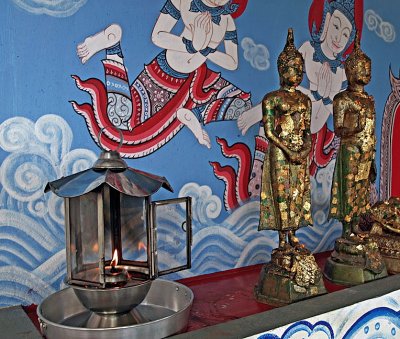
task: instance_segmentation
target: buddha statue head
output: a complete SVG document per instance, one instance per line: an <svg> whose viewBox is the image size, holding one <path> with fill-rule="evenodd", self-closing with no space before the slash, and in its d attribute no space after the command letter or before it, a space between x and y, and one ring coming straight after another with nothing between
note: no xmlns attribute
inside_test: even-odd
<svg viewBox="0 0 400 339"><path fill-rule="evenodd" d="M294 44L294 39L293 32L292 28L289 28L287 38L286 44L283 50L280 54L277 61L279 75L280 77L280 82L281 86L286 87L297 87L301 83L303 76L303 58L300 52L296 48Z"/></svg>
<svg viewBox="0 0 400 339"><path fill-rule="evenodd" d="M370 82L371 78L371 59L361 50L360 45L360 39L357 31L353 51L345 62L345 70L347 79L350 86L360 85L362 86L366 85Z"/></svg>

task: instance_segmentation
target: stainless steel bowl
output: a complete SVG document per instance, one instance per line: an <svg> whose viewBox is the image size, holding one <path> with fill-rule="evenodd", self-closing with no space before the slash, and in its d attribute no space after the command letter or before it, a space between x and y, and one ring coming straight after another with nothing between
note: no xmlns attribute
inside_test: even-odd
<svg viewBox="0 0 400 339"><path fill-rule="evenodd" d="M152 284L152 280L148 280L144 281L135 281L132 285L128 286L104 289L96 288L89 288L71 285L77 297L86 308L96 313L103 314L111 314L126 313L130 311L144 300Z"/></svg>

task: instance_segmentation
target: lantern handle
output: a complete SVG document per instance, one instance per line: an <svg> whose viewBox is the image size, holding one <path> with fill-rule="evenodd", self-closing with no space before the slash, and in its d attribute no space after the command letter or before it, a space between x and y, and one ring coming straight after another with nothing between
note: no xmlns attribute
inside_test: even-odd
<svg viewBox="0 0 400 339"><path fill-rule="evenodd" d="M185 232L186 232L186 226L187 222L185 221L183 221L181 225L182 230Z"/></svg>
<svg viewBox="0 0 400 339"><path fill-rule="evenodd" d="M97 136L99 147L104 151L108 151L103 146L101 142L101 136L107 128L111 127L112 128L116 129L118 132L120 137L120 141L118 146L114 151L118 152L122 146L123 142L123 135L121 129L120 129L115 126L111 125L108 125L101 128Z"/></svg>

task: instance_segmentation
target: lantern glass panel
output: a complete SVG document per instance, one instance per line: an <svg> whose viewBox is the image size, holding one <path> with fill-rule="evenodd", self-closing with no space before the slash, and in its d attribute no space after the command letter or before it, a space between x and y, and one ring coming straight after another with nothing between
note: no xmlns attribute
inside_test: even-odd
<svg viewBox="0 0 400 339"><path fill-rule="evenodd" d="M142 262L147 262L147 248L148 244L147 239L146 198L133 197L121 194L121 226L123 259L126 260Z"/></svg>
<svg viewBox="0 0 400 339"><path fill-rule="evenodd" d="M158 263L159 275L166 274L190 268L191 264L191 201L189 197L180 198L153 202L153 221L157 229L157 241Z"/></svg>
<svg viewBox="0 0 400 339"><path fill-rule="evenodd" d="M69 210L70 226L70 246L71 276L73 280L79 280L97 282L99 281L98 267L99 257L98 229L97 192L90 192L81 196L70 198Z"/></svg>
<svg viewBox="0 0 400 339"><path fill-rule="evenodd" d="M109 264L113 257L115 249L118 253L118 265L126 265L139 264L139 266L147 265L147 246L146 213L146 198L135 197L123 194L111 188L104 189L104 221L105 243L105 263Z"/></svg>

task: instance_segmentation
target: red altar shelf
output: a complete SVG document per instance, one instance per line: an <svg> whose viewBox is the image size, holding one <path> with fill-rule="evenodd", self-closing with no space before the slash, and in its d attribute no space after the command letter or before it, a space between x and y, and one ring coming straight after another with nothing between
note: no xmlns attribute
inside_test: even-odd
<svg viewBox="0 0 400 339"><path fill-rule="evenodd" d="M257 302L254 296L254 286L257 284L260 272L263 265L256 265L238 268L220 272L197 276L179 280L179 282L189 287L194 292L194 300L188 325L187 332L191 331L259 313L272 309L273 306ZM325 252L314 255L319 266L323 269L325 262L330 255L330 252ZM325 286L328 293L346 288L344 286L336 285L324 279Z"/></svg>
<svg viewBox="0 0 400 339"><path fill-rule="evenodd" d="M260 264L225 271L191 277L177 281L189 287L194 292L194 300L188 325L187 332L214 325L266 311L274 308L272 306L257 302L253 294L254 286L257 284L262 265ZM25 311L39 330L39 325L36 313L36 305L23 307ZM322 269L326 260L329 256L331 252L317 253L315 257L318 264ZM346 287L336 285L324 279L325 285L328 292L337 291Z"/></svg>

